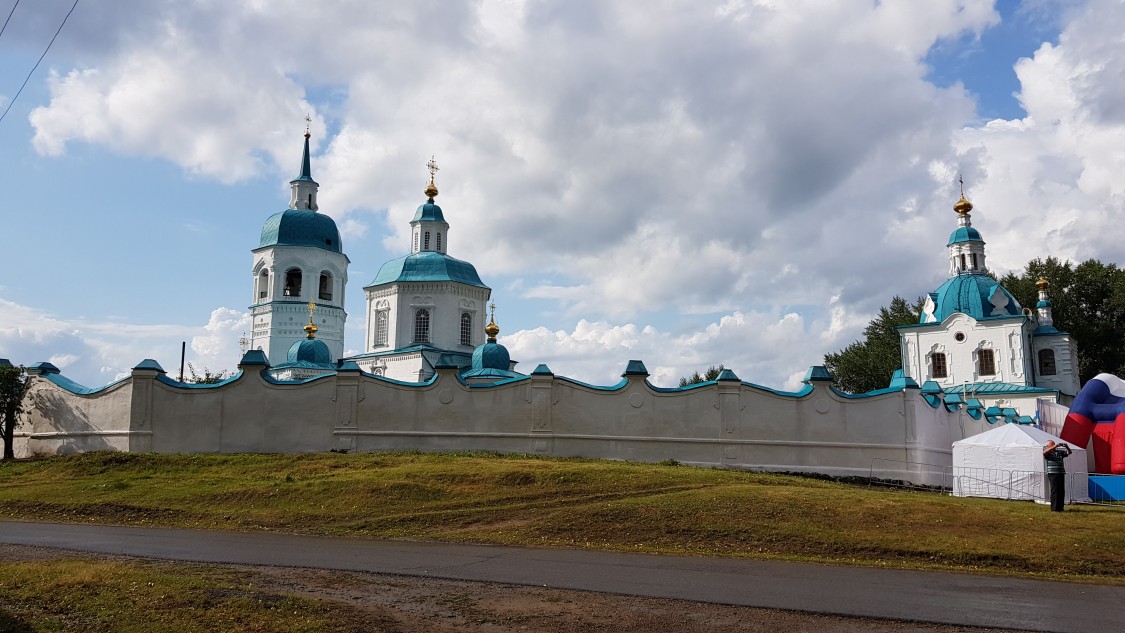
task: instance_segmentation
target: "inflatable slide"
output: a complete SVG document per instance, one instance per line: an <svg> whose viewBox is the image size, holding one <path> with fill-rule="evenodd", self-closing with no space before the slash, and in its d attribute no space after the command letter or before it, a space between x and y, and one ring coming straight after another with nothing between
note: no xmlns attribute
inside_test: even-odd
<svg viewBox="0 0 1125 633"><path fill-rule="evenodd" d="M1095 463L1094 473L1125 475L1125 381L1114 375L1104 373L1096 376L1085 384L1075 398L1066 417L1060 437L1070 443L1087 448L1092 438Z"/></svg>

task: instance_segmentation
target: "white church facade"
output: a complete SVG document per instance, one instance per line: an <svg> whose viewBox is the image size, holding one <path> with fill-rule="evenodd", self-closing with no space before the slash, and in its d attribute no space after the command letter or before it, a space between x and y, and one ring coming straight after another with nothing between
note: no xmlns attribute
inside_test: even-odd
<svg viewBox="0 0 1125 633"><path fill-rule="evenodd" d="M1077 346L1072 336L1054 327L1048 282L1043 278L1038 281L1038 301L1034 311L1023 308L1011 293L990 276L986 263L985 242L971 221L972 204L963 195L953 207L957 215L957 226L948 240L950 278L926 297L918 324L899 327L903 374L922 385L923 391L959 394L966 399L976 399L995 412L1014 411L1024 416L1035 416L1037 399L1069 402L1079 390Z"/></svg>

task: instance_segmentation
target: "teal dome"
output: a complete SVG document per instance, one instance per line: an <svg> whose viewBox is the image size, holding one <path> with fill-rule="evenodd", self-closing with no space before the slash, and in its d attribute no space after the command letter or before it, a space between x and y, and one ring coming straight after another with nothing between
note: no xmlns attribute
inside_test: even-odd
<svg viewBox="0 0 1125 633"><path fill-rule="evenodd" d="M977 229L970 227L960 227L951 233L947 246L957 243L972 242L979 242L984 243L981 235Z"/></svg>
<svg viewBox="0 0 1125 633"><path fill-rule="evenodd" d="M309 210L288 209L269 217L263 226L259 248L277 245L314 247L337 253L342 252L339 234L336 224L331 217Z"/></svg>
<svg viewBox="0 0 1125 633"><path fill-rule="evenodd" d="M323 341L315 339L306 338L297 341L292 345L288 351L287 358L287 363L294 363L303 362L319 364L332 364L331 354L328 347Z"/></svg>
<svg viewBox="0 0 1125 633"><path fill-rule="evenodd" d="M501 370L507 371L510 366L510 356L508 350L502 345L491 340L482 345L478 346L474 351L472 357L472 370L490 369Z"/></svg>
<svg viewBox="0 0 1125 633"><path fill-rule="evenodd" d="M930 295L935 305L934 316L937 322L942 322L953 313L963 313L979 320L987 318L1001 317L1022 316L1022 309L1018 301L993 278L981 274L959 274L949 279ZM996 303L1002 303L999 314L992 314L996 307L993 299L998 294L1003 296ZM926 322L924 314L920 322Z"/></svg>
<svg viewBox="0 0 1125 633"><path fill-rule="evenodd" d="M481 280L474 266L467 262L450 257L442 253L426 251L411 254L385 263L369 286L398 282L454 282L488 289Z"/></svg>
<svg viewBox="0 0 1125 633"><path fill-rule="evenodd" d="M417 208L416 215L411 222L428 221L446 223L440 206L436 205L431 197L429 201L421 205Z"/></svg>

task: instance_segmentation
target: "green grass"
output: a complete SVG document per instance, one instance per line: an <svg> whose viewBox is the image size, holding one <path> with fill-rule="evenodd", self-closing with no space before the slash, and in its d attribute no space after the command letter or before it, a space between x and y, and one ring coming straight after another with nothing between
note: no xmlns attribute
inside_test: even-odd
<svg viewBox="0 0 1125 633"><path fill-rule="evenodd" d="M257 590L236 572L201 566L67 558L56 560L0 563L0 593L5 597L0 609L0 630L15 632L49 631L190 632L229 631L341 632L356 630L349 622L354 611L343 605Z"/></svg>
<svg viewBox="0 0 1125 633"><path fill-rule="evenodd" d="M370 453L275 455L173 455L94 453L0 465L0 515L6 518L237 530L270 530L294 533L383 538L406 538L719 556L787 559L891 567L948 569L1125 584L1125 516L1120 509L1085 506L1054 514L1041 505L857 486L809 478L667 465L485 454Z"/></svg>

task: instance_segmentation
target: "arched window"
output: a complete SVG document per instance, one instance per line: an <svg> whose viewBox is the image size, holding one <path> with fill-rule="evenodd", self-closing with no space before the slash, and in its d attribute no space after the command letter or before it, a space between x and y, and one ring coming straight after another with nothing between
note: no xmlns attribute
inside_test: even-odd
<svg viewBox="0 0 1125 633"><path fill-rule="evenodd" d="M413 245L413 249L416 253L419 249L419 236L417 232L415 232L414 235Z"/></svg>
<svg viewBox="0 0 1125 633"><path fill-rule="evenodd" d="M430 241L431 235L429 231L424 232L423 246L423 250L430 251Z"/></svg>
<svg viewBox="0 0 1125 633"><path fill-rule="evenodd" d="M388 341L389 310L379 310L376 314L374 341L374 346L386 346Z"/></svg>
<svg viewBox="0 0 1125 633"><path fill-rule="evenodd" d="M988 376L995 375L996 371L995 359L993 350L989 349L981 349L977 351L978 357L978 374L982 376Z"/></svg>
<svg viewBox="0 0 1125 633"><path fill-rule="evenodd" d="M977 270L978 268L978 263L977 254L975 253L971 253L970 256L972 268L973 270Z"/></svg>
<svg viewBox="0 0 1125 633"><path fill-rule="evenodd" d="M932 378L944 378L948 377L948 369L946 355L943 353L934 353L931 355L932 373Z"/></svg>
<svg viewBox="0 0 1125 633"><path fill-rule="evenodd" d="M437 232L436 235L436 250L440 252L442 249L442 236L441 232Z"/></svg>
<svg viewBox="0 0 1125 633"><path fill-rule="evenodd" d="M319 291L318 295L320 300L331 301L333 297L333 277L327 272L322 272L319 279Z"/></svg>
<svg viewBox="0 0 1125 633"><path fill-rule="evenodd" d="M1056 375L1056 366L1054 350L1050 349L1043 349L1038 352L1038 358L1039 374L1042 376L1051 376Z"/></svg>
<svg viewBox="0 0 1125 633"><path fill-rule="evenodd" d="M267 270L262 270L258 277L257 292L257 299L267 299L269 294L269 274Z"/></svg>
<svg viewBox="0 0 1125 633"><path fill-rule="evenodd" d="M300 297L302 288L302 273L300 269L296 268L291 268L285 272L285 282L283 295L287 297Z"/></svg>
<svg viewBox="0 0 1125 633"><path fill-rule="evenodd" d="M429 336L430 330L430 312L426 309L421 309L416 312L415 318L414 337L414 343L427 343L431 340Z"/></svg>
<svg viewBox="0 0 1125 633"><path fill-rule="evenodd" d="M472 315L468 312L462 312L460 319L460 329L461 345L471 345L472 333Z"/></svg>
<svg viewBox="0 0 1125 633"><path fill-rule="evenodd" d="M963 253L959 255L960 259L960 267L961 271L963 271L967 268L966 263L966 258L964 253Z"/></svg>

